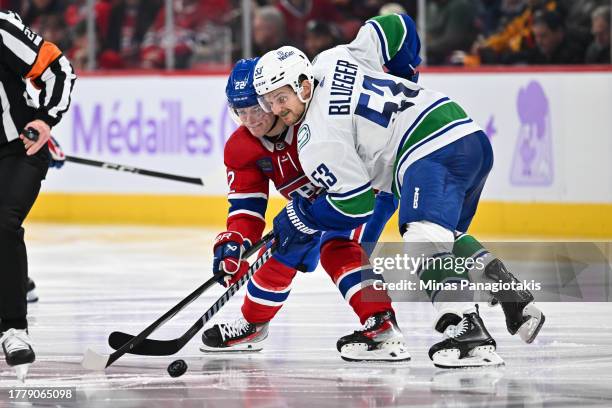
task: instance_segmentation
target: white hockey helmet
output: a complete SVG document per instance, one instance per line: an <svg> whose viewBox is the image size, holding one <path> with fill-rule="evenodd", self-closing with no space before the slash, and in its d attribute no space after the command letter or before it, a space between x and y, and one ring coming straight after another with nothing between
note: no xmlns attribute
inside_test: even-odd
<svg viewBox="0 0 612 408"><path fill-rule="evenodd" d="M269 106L263 100L262 96L268 93L289 84L301 102L306 103L310 100L312 93L307 99L303 99L301 95L302 89L302 81L306 78L313 86L314 78L312 64L303 52L296 48L291 46L284 46L275 50L270 51L262 56L257 63L254 73L254 86L259 98L260 103L265 110L269 112Z"/></svg>

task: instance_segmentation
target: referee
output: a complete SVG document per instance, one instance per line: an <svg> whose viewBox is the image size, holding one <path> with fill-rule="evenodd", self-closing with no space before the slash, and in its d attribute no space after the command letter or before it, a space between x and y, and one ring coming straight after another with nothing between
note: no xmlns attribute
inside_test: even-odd
<svg viewBox="0 0 612 408"><path fill-rule="evenodd" d="M19 16L12 11L0 10L0 134L0 342L8 365L17 367L17 376L24 378L29 364L36 360L28 332L26 293L28 277L27 257L22 224L38 196L42 181L46 175L50 160L47 144L51 127L57 124L70 105L71 93L76 77L69 61L54 44L46 41L23 24ZM36 142L25 138L21 132L26 128L35 129L40 135ZM36 102L26 92L27 80L40 92Z"/></svg>

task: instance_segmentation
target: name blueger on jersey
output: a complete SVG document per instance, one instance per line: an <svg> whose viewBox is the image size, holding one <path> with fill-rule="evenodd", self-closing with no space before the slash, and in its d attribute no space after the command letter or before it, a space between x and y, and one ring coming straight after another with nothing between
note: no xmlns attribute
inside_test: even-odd
<svg viewBox="0 0 612 408"><path fill-rule="evenodd" d="M337 60L332 82L330 88L330 103L328 111L329 115L346 115L350 114L351 98L356 78L358 66L347 61L341 60Z"/></svg>

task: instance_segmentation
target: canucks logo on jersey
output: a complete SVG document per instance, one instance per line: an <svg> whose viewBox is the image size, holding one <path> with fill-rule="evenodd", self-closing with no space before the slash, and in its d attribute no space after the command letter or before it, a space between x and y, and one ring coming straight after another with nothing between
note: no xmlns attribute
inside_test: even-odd
<svg viewBox="0 0 612 408"><path fill-rule="evenodd" d="M310 130L309 125L305 124L300 127L300 128L298 132L298 152L307 144L310 139Z"/></svg>

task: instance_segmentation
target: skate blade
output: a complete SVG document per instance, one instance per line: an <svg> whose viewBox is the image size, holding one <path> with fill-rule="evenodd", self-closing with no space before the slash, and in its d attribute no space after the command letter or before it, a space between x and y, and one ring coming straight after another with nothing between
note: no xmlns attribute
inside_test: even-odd
<svg viewBox="0 0 612 408"><path fill-rule="evenodd" d="M20 382L25 383L30 364L26 364L22 364L14 366L16 373L17 378Z"/></svg>
<svg viewBox="0 0 612 408"><path fill-rule="evenodd" d="M348 344L342 347L340 355L343 360L351 362L395 362L410 361L411 357L404 342L395 342L389 344L383 343L378 349L372 350L368 350L368 346L363 343L358 343Z"/></svg>
<svg viewBox="0 0 612 408"><path fill-rule="evenodd" d="M523 316L529 316L529 319L523 323L518 330L518 332L522 340L527 344L532 343L538 334L545 321L545 316L533 303L529 303L523 310Z"/></svg>
<svg viewBox="0 0 612 408"><path fill-rule="evenodd" d="M435 353L432 359L435 366L439 368L449 369L458 368L485 367L492 367L501 366L505 364L503 360L495 351L495 346L479 346L470 351L469 355L463 358L459 358L460 354L459 349L441 350Z"/></svg>
<svg viewBox="0 0 612 408"><path fill-rule="evenodd" d="M250 344L248 345L240 345L220 348L207 346L208 345L201 345L199 349L205 353L213 354L232 353L251 353L258 352L264 349L262 344Z"/></svg>

